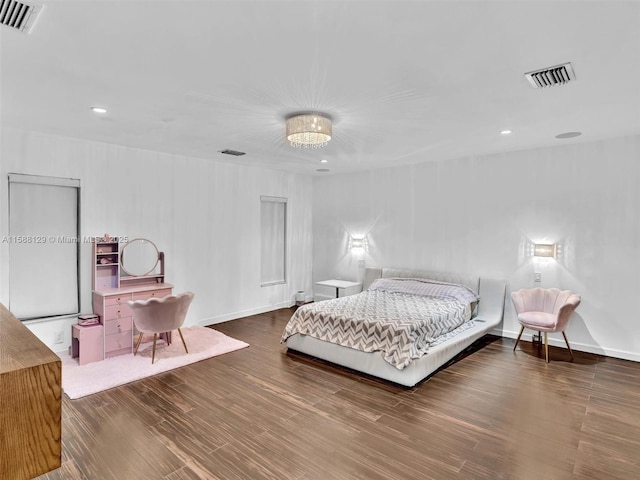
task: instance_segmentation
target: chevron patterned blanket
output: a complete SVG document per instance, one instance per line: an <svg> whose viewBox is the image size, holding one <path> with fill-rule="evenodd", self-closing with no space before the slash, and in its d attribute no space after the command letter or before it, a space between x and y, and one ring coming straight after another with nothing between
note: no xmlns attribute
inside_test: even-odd
<svg viewBox="0 0 640 480"><path fill-rule="evenodd" d="M471 311L469 302L446 295L432 296L375 288L375 282L370 289L359 294L305 305L297 309L285 328L281 341L297 333L367 352L380 351L386 361L400 370L426 353L430 345L437 343L439 338L457 329L470 319Z"/></svg>

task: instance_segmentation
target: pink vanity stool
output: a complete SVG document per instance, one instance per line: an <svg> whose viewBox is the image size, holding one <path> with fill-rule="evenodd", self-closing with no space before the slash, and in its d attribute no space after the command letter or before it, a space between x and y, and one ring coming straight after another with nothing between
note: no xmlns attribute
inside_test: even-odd
<svg viewBox="0 0 640 480"><path fill-rule="evenodd" d="M79 364L82 365L96 361L100 361L104 359L103 334L104 326L99 324L84 326L73 324L72 329L71 358L78 358Z"/></svg>

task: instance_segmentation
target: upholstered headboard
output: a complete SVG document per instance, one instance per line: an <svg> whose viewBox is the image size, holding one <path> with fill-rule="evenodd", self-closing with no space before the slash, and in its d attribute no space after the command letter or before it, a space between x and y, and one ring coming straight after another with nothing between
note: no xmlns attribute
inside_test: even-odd
<svg viewBox="0 0 640 480"><path fill-rule="evenodd" d="M464 275L448 272L441 272L422 270L396 269L391 268L366 268L363 283L363 290L367 289L373 281L379 278L425 278L445 282L465 285L477 293L479 292L479 277L470 275Z"/></svg>

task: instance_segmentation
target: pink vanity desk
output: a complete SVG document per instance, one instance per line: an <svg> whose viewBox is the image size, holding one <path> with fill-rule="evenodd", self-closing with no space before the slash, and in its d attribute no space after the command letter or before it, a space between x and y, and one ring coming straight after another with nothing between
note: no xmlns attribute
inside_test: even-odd
<svg viewBox="0 0 640 480"><path fill-rule="evenodd" d="M144 239L135 239L123 244L117 237L113 238L97 237L93 243L93 269L92 280L93 312L100 317L100 325L83 326L73 325L72 336L76 345L79 364L83 364L123 354L133 353L133 340L136 333L127 301L144 300L154 297L160 298L172 293L173 285L164 282L164 256L151 241ZM149 256L151 264L144 267L125 267L124 259L131 260L134 255Z"/></svg>
<svg viewBox="0 0 640 480"><path fill-rule="evenodd" d="M147 285L134 285L97 291L93 291L93 299L94 313L99 315L101 322L104 326L104 358L125 354L132 352L134 331L131 311L126 301L144 300L154 297L160 298L171 294L173 285L166 283L151 283Z"/></svg>

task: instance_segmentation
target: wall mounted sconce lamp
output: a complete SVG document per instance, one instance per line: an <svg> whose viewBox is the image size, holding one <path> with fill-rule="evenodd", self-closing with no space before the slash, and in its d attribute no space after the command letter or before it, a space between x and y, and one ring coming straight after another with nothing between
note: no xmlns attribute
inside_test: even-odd
<svg viewBox="0 0 640 480"><path fill-rule="evenodd" d="M349 242L349 249L352 250L358 249L366 251L368 246L366 237L362 238L350 237Z"/></svg>
<svg viewBox="0 0 640 480"><path fill-rule="evenodd" d="M535 244L534 249L534 256L539 257L556 257L556 244Z"/></svg>

